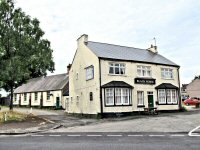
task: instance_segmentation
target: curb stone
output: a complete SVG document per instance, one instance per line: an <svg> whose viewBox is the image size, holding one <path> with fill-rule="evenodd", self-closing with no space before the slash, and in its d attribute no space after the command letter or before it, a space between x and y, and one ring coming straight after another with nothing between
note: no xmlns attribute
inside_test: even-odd
<svg viewBox="0 0 200 150"><path fill-rule="evenodd" d="M42 130L29 131L21 132L10 132L12 131L4 132L0 132L0 135L22 135L34 133L44 132L50 130L54 130L59 128L63 126L60 124L58 125L56 125L51 128Z"/></svg>

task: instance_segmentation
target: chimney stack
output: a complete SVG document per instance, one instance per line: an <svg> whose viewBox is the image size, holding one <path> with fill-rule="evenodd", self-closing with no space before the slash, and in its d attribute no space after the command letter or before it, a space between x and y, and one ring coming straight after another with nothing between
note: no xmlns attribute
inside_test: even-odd
<svg viewBox="0 0 200 150"><path fill-rule="evenodd" d="M157 46L153 46L153 44L151 44L151 47L146 50L148 50L154 53L158 53L157 48Z"/></svg>
<svg viewBox="0 0 200 150"><path fill-rule="evenodd" d="M88 42L88 35L86 34L84 34L80 36L77 40L78 45L84 44Z"/></svg>
<svg viewBox="0 0 200 150"><path fill-rule="evenodd" d="M68 75L71 67L71 64L69 63L67 67L67 73Z"/></svg>

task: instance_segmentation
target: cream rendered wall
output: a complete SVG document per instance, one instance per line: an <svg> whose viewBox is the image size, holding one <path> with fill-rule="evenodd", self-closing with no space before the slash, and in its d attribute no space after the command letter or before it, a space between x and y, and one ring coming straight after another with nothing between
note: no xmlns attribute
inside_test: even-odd
<svg viewBox="0 0 200 150"><path fill-rule="evenodd" d="M60 106L64 106L61 104L63 104L62 99L63 101L62 91L60 90L56 90L58 91L53 91L49 92L53 95L51 97L50 95L50 100L47 100L47 94L46 90L45 92L37 92L38 94L38 98L39 99L35 100L35 92L29 93L27 93L27 99L28 100L24 101L24 93L21 93L21 104L19 105L25 106L29 106L29 99L31 94L31 106L40 106L41 93L43 93L43 104L44 108L46 106L56 106L56 97L60 97ZM17 101L15 102L13 98L13 103L14 105L18 105L19 104L19 100L20 94L17 94Z"/></svg>
<svg viewBox="0 0 200 150"><path fill-rule="evenodd" d="M95 114L100 113L99 87L99 61L95 54L91 52L85 44L84 42L87 42L87 37L88 36L84 35L77 40L78 44L78 46L69 74L69 94L70 92L69 108L68 112L71 113ZM94 67L94 79L93 79L86 81L86 67L90 66L93 65ZM93 101L90 101L89 96L89 92L93 92ZM78 79L76 78L78 73Z"/></svg>
<svg viewBox="0 0 200 150"><path fill-rule="evenodd" d="M123 81L133 86L134 88L132 91L132 106L125 106L105 107L104 104L103 104L104 108L103 107L104 112L125 112L136 111L140 111L141 109L137 107L137 91L144 91L144 104L147 108L148 104L147 93L148 91L152 91L154 96L154 106L156 106L155 102L157 101L157 90L154 88L162 83L170 83L178 87L179 87L178 76L178 68L169 66L159 65L144 63L139 63L123 61L115 61L101 60L101 71L102 85L103 85L111 81ZM135 77L136 78L140 76L137 76L137 67L138 65L149 66L151 67L152 73L152 78L156 79L156 84L154 85L135 84L134 81ZM109 63L111 62L123 63L126 65L125 74L126 75L110 75L109 72ZM174 79L167 80L161 78L161 68L169 68L173 69ZM178 109L178 105L157 105L158 109L161 110L171 110ZM104 92L102 92L102 98L104 103Z"/></svg>
<svg viewBox="0 0 200 150"><path fill-rule="evenodd" d="M56 106L56 97L60 97L60 104L61 106L62 95L62 91L60 90L56 91L51 91L49 92L53 95L51 95L49 100L47 100L47 92L43 92L43 106Z"/></svg>

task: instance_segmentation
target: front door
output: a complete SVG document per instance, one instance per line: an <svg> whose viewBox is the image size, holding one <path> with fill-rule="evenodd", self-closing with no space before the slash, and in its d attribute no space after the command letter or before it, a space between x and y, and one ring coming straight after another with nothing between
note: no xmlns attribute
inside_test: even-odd
<svg viewBox="0 0 200 150"><path fill-rule="evenodd" d="M148 105L149 109L150 107L154 107L153 93L154 92L147 92L148 98Z"/></svg>
<svg viewBox="0 0 200 150"><path fill-rule="evenodd" d="M56 97L56 107L57 109L60 108L60 97Z"/></svg>

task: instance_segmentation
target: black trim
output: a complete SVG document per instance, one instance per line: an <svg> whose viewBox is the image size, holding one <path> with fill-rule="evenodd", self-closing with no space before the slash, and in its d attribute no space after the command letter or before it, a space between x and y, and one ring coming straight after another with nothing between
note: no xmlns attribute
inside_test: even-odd
<svg viewBox="0 0 200 150"><path fill-rule="evenodd" d="M134 87L132 86L127 83L123 81L112 81L108 83L107 83L100 87L105 88L116 88L114 87L121 88L128 88L132 89Z"/></svg>
<svg viewBox="0 0 200 150"><path fill-rule="evenodd" d="M117 61L129 62L142 63L151 64L160 65L164 66L162 65L167 66L171 66L180 68L180 66L178 65L174 65L166 64L156 63L144 61L128 60L120 59L109 58L101 57L97 57L103 60Z"/></svg>
<svg viewBox="0 0 200 150"><path fill-rule="evenodd" d="M179 88L175 86L170 83L163 83L155 87L155 89L177 89L175 90L179 89Z"/></svg>
<svg viewBox="0 0 200 150"><path fill-rule="evenodd" d="M137 105L138 108L144 108L146 106L144 105Z"/></svg>
<svg viewBox="0 0 200 150"><path fill-rule="evenodd" d="M162 104L164 103L160 104L158 102L158 105L178 105L178 103L174 103L172 104L168 103Z"/></svg>
<svg viewBox="0 0 200 150"><path fill-rule="evenodd" d="M101 60L99 57L99 85L100 83L99 87L100 91L99 90L100 94L100 115L101 113L100 117L103 118L103 107L102 94L101 81ZM104 93L105 95L105 92Z"/></svg>

